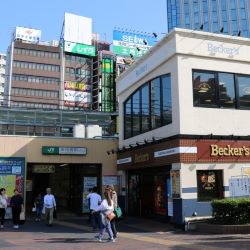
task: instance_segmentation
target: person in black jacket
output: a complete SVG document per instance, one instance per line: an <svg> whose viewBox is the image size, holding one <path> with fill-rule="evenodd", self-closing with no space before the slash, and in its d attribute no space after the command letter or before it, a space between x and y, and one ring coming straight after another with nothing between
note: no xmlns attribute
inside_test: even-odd
<svg viewBox="0 0 250 250"><path fill-rule="evenodd" d="M12 209L12 217L14 226L13 227L14 229L18 229L19 228L20 220L20 215L23 210L23 199L22 197L19 193L17 189L14 190L14 195L12 197L10 201L10 205Z"/></svg>

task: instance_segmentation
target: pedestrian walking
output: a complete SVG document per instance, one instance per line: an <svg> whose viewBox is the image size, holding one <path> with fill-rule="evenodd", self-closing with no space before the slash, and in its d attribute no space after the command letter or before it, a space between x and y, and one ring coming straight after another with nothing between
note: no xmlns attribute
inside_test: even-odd
<svg viewBox="0 0 250 250"><path fill-rule="evenodd" d="M41 193L39 193L35 199L34 203L36 210L36 219L34 220L39 221L41 220L42 213L44 202L43 198Z"/></svg>
<svg viewBox="0 0 250 250"><path fill-rule="evenodd" d="M46 225L51 226L52 226L53 220L53 214L56 209L56 203L54 195L51 192L51 188L47 188L46 190L47 194L44 197L45 216L46 218Z"/></svg>
<svg viewBox="0 0 250 250"><path fill-rule="evenodd" d="M97 237L97 239L100 243L101 242L105 232L106 231L108 232L109 238L108 242L115 242L115 240L113 237L113 233L111 227L110 221L114 215L113 212L114 208L112 199L111 198L110 192L107 188L104 193L104 196L105 198L98 207L93 213L98 212L100 212L101 218L101 225L100 229L99 234Z"/></svg>
<svg viewBox="0 0 250 250"><path fill-rule="evenodd" d="M20 224L20 215L21 213L24 209L23 203L23 199L21 195L17 189L14 189L14 194L11 198L10 203L10 205L12 209L13 229L18 229Z"/></svg>
<svg viewBox="0 0 250 250"><path fill-rule="evenodd" d="M8 204L7 201L8 198L7 197L5 188L1 188L0 191L0 212L1 224L1 228L4 228L4 224L6 211L7 205Z"/></svg>
<svg viewBox="0 0 250 250"><path fill-rule="evenodd" d="M95 211L96 211L98 207L101 203L102 200L100 195L97 192L97 187L95 187L90 191L92 192L88 194L87 199L89 200L91 216L91 223L93 230L97 230L95 229L100 228L100 214L98 212L94 213L92 212Z"/></svg>
<svg viewBox="0 0 250 250"><path fill-rule="evenodd" d="M109 191L111 195L111 198L113 202L114 209L116 209L118 206L117 198L117 194L115 190L113 185L108 185L107 188ZM116 216L110 223L111 223L111 227L113 234L113 238L116 239L117 235L116 222L115 224L116 220Z"/></svg>

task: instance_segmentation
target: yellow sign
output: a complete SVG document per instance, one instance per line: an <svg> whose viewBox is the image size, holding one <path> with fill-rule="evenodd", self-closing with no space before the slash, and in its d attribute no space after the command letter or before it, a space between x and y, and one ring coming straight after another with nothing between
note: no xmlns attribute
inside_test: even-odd
<svg viewBox="0 0 250 250"><path fill-rule="evenodd" d="M212 145L214 144L210 145L211 149L211 156L249 156L250 154L250 150L246 146L238 147L233 147L230 145L225 146L227 147L220 147L217 145Z"/></svg>
<svg viewBox="0 0 250 250"><path fill-rule="evenodd" d="M1 189L2 187L6 189L6 193L8 197L11 197L13 195L13 191L16 187L16 176L14 175L1 175L0 177Z"/></svg>
<svg viewBox="0 0 250 250"><path fill-rule="evenodd" d="M89 91L89 87L90 89L89 85L85 84L87 83L79 82L65 81L65 89L70 90L70 89L73 90L80 90L84 92L87 91Z"/></svg>
<svg viewBox="0 0 250 250"><path fill-rule="evenodd" d="M143 153L145 154L135 154L134 159L134 163L144 162L149 160L149 154L147 153Z"/></svg>

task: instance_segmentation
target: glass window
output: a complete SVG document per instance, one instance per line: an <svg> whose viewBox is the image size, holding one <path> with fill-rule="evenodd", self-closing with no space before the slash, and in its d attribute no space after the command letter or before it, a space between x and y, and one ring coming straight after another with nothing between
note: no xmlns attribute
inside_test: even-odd
<svg viewBox="0 0 250 250"><path fill-rule="evenodd" d="M215 75L214 73L200 72L193 72L193 82L194 106L209 106L216 105L216 92Z"/></svg>
<svg viewBox="0 0 250 250"><path fill-rule="evenodd" d="M133 136L138 135L140 132L140 91L138 90L132 97L132 130Z"/></svg>
<svg viewBox="0 0 250 250"><path fill-rule="evenodd" d="M246 76L238 76L238 82L239 100L239 104L240 108L245 108L249 109L250 107L250 77Z"/></svg>
<svg viewBox="0 0 250 250"><path fill-rule="evenodd" d="M168 75L162 77L162 111L163 125L166 125L171 123L172 121L172 110L171 93L171 80L170 75Z"/></svg>
<svg viewBox="0 0 250 250"><path fill-rule="evenodd" d="M160 107L161 97L160 92L161 94L160 85L160 78L157 78L151 81L151 124L153 129L161 126L161 112Z"/></svg>
<svg viewBox="0 0 250 250"><path fill-rule="evenodd" d="M211 201L212 199L216 199L223 198L224 187L223 186L222 170L198 170L197 173L197 195L198 201Z"/></svg>
<svg viewBox="0 0 250 250"><path fill-rule="evenodd" d="M223 107L228 108L226 107L231 108L235 107L235 93L234 78L234 74L220 73L218 74L219 82L219 94L220 106Z"/></svg>
<svg viewBox="0 0 250 250"><path fill-rule="evenodd" d="M170 75L166 75L154 79L138 88L124 104L124 137L125 139L139 134L147 131L153 129L166 125L172 122L172 115L171 92L171 86Z"/></svg>
<svg viewBox="0 0 250 250"><path fill-rule="evenodd" d="M149 89L149 83L146 83L141 89L141 108L142 126L142 131L148 131L150 128L150 106Z"/></svg>
<svg viewBox="0 0 250 250"><path fill-rule="evenodd" d="M127 100L124 106L124 122L125 120L124 125L125 125L124 128L124 135L125 133L124 137L127 138L131 137L132 136L131 132L132 127L131 110L131 98Z"/></svg>

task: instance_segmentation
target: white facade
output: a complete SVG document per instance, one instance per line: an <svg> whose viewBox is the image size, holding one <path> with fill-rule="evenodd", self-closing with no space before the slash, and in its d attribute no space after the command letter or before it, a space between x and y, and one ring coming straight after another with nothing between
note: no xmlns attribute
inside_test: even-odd
<svg viewBox="0 0 250 250"><path fill-rule="evenodd" d="M5 83L6 67L6 55L4 54L0 54L0 105L3 105L4 95L4 87Z"/></svg>
<svg viewBox="0 0 250 250"><path fill-rule="evenodd" d="M124 141L123 128L123 116L120 116L120 147L127 146L131 143L147 138L158 137L160 133L162 137L167 137L178 134L202 134L227 135L231 134L238 135L250 135L250 120L248 116L250 110L206 108L194 107L193 102L193 94L192 71L194 69L206 70L244 74L249 74L250 60L250 40L246 38L242 38L189 30L175 29L165 37L142 58L135 63L123 74L117 79L117 93L119 100L119 110L123 115L123 104L127 97L132 93L140 86L150 80L160 75L171 73L172 114L172 124L148 132L128 139Z"/></svg>
<svg viewBox="0 0 250 250"><path fill-rule="evenodd" d="M218 174L221 178L216 184L220 189L220 195L216 198L230 197L230 180L235 177L241 177L244 173L243 169L246 169L249 180L250 163L249 152L250 144L248 136L250 135L250 108L244 110L237 106L230 108L194 106L193 70L230 73L237 75L250 75L250 40L246 38L235 37L198 31L175 29L166 36L143 57L136 62L117 79L117 93L119 100L120 123L119 128L119 148L123 150L118 155L118 170L126 170L128 179L136 168L141 176L147 169L151 168L154 177L154 167L165 169L170 166L169 172L175 171L179 172L180 182L180 191L178 199L173 198L171 202L175 203L169 211L173 211L176 223L182 223L185 217L190 217L195 211L199 215L211 215L211 209L210 200L202 200L198 198L201 179L201 171L206 171L207 176L211 173L214 178ZM132 137L124 139L124 103L139 87L157 77L166 74L171 75L172 123ZM177 152L175 148L182 146L197 148L195 152ZM162 138L167 139L172 136L181 136L176 138L149 144L147 140L152 142L152 138ZM219 147L221 151L214 157L210 150L213 144ZM167 153L160 156L156 154L163 151L172 153L172 159ZM248 153L244 155L237 153L246 148ZM247 87L243 95L249 96L250 92ZM199 140L199 136L203 136L203 140ZM175 140L180 140L178 146ZM233 148L229 154L228 148ZM211 138L204 138L211 134ZM250 195L250 182L248 189ZM241 137L240 141L235 136ZM125 162L126 158L130 160Z"/></svg>

